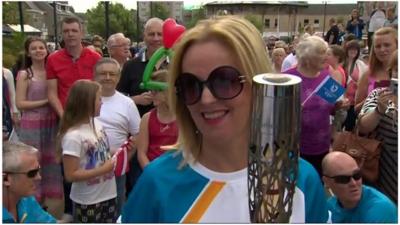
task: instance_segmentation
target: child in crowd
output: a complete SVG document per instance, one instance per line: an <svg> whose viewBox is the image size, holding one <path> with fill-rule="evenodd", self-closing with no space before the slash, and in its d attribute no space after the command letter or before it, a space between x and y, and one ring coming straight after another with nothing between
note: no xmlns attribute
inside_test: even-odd
<svg viewBox="0 0 400 225"><path fill-rule="evenodd" d="M161 146L172 145L176 143L178 135L178 130L174 114L172 113L168 104L167 91L152 91L154 108L143 116L140 125L140 129L138 139L138 161L143 169L147 164L161 155L166 151ZM162 82L166 82L167 76L168 75L167 70L159 70L154 73L152 80Z"/></svg>
<svg viewBox="0 0 400 225"><path fill-rule="evenodd" d="M59 132L59 137L61 141L65 178L67 181L72 182L72 185L70 197L74 204L73 210L74 222L83 223L111 223L115 222L117 217L116 208L116 185L114 173L114 162L111 158L110 150L106 135L101 125L95 117L99 115L101 104L101 87L98 83L87 80L78 80L72 87L69 93L64 114L61 121L61 126Z"/></svg>

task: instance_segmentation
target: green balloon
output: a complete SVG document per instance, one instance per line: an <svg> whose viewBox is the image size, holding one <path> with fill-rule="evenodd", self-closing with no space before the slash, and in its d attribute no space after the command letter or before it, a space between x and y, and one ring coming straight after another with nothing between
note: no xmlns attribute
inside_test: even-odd
<svg viewBox="0 0 400 225"><path fill-rule="evenodd" d="M142 89L160 91L166 90L168 87L167 83L163 82L151 81L151 76L153 72L154 67L157 63L162 57L167 56L171 58L172 54L172 50L161 47L153 54L145 68L143 75L143 79L140 85L141 90Z"/></svg>

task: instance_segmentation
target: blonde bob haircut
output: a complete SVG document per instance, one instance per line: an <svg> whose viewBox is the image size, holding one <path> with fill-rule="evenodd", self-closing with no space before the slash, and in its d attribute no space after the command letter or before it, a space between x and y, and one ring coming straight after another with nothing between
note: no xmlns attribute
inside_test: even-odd
<svg viewBox="0 0 400 225"><path fill-rule="evenodd" d="M320 54L326 53L328 48L328 44L321 38L317 36L310 36L301 40L298 45L296 49L296 56L298 60L298 64L300 65L307 66L307 67L311 64L315 57L319 57Z"/></svg>
<svg viewBox="0 0 400 225"><path fill-rule="evenodd" d="M374 43L377 36L390 35L393 39L396 45L396 50L398 47L398 37L397 30L391 27L383 27L374 32L373 37L373 42L371 48L369 62L369 66L371 74L375 74L378 71L382 69L386 69L381 61L379 61L377 57L376 58Z"/></svg>
<svg viewBox="0 0 400 225"><path fill-rule="evenodd" d="M239 70L245 76L247 81L251 84L253 76L257 74L271 72L272 68L260 32L249 22L243 18L235 16L221 16L198 22L195 27L185 32L180 40L174 48L174 56L172 60L168 82L169 87L175 87L175 80L179 77L182 72L182 62L188 49L195 44L216 41L228 48L237 59ZM170 102L171 110L176 114L176 118L179 129L179 136L176 148L188 154L184 154L184 159L183 164L193 160L197 160L201 149L202 135L197 129L195 124L187 107L176 95L175 88L169 88L168 94Z"/></svg>

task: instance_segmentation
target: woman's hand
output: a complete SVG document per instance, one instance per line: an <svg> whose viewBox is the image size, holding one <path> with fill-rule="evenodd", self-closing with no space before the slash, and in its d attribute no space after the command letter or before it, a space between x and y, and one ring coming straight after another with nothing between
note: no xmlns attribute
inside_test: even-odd
<svg viewBox="0 0 400 225"><path fill-rule="evenodd" d="M153 96L150 91L146 92L143 92L142 94L131 97L134 100L135 104L140 105L149 105L151 104L153 100Z"/></svg>
<svg viewBox="0 0 400 225"><path fill-rule="evenodd" d="M350 107L350 102L348 98L344 98L342 99L336 103L336 108L337 110L341 109L348 110Z"/></svg>
<svg viewBox="0 0 400 225"><path fill-rule="evenodd" d="M387 108L389 104L389 102L392 98L393 97L393 93L390 91L386 89L383 89L378 92L377 105L377 109L380 113L384 114L385 113Z"/></svg>
<svg viewBox="0 0 400 225"><path fill-rule="evenodd" d="M12 121L14 125L14 126L19 127L20 125L20 118L21 120L20 115L19 113L12 113Z"/></svg>

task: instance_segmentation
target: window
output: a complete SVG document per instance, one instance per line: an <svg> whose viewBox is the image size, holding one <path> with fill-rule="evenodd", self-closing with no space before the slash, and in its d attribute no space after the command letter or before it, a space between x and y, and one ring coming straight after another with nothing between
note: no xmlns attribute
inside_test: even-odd
<svg viewBox="0 0 400 225"><path fill-rule="evenodd" d="M309 24L309 19L304 19L304 26L308 24Z"/></svg>
<svg viewBox="0 0 400 225"><path fill-rule="evenodd" d="M314 22L314 28L319 28L320 24L319 23L319 19L315 19Z"/></svg>
<svg viewBox="0 0 400 225"><path fill-rule="evenodd" d="M270 19L265 19L264 23L265 21L265 24L264 24L266 28L270 28Z"/></svg>
<svg viewBox="0 0 400 225"><path fill-rule="evenodd" d="M275 29L278 25L278 19L275 19L274 25Z"/></svg>

